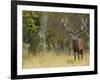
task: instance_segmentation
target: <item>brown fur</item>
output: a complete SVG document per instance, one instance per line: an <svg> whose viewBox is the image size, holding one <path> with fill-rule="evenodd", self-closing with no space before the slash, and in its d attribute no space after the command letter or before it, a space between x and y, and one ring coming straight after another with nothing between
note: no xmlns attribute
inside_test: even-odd
<svg viewBox="0 0 100 80"><path fill-rule="evenodd" d="M84 44L84 43L83 39L79 38L79 39L75 41L77 42L73 42L74 46L73 44L74 57L75 61L77 56L78 56L78 59L82 59L83 57Z"/></svg>

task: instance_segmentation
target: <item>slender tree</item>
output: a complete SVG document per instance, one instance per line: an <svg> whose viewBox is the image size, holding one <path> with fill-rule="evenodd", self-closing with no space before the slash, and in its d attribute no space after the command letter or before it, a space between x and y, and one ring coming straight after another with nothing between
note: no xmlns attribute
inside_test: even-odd
<svg viewBox="0 0 100 80"><path fill-rule="evenodd" d="M39 46L40 44L40 50L45 51L46 51L46 31L47 23L47 19L48 17L46 12L42 12L40 18L40 27L39 31L40 41Z"/></svg>

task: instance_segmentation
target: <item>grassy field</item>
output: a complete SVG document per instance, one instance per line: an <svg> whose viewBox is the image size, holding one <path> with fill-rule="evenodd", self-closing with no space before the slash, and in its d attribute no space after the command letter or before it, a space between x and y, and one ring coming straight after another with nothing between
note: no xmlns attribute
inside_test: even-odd
<svg viewBox="0 0 100 80"><path fill-rule="evenodd" d="M30 54L29 55L26 51L23 55L22 62L22 68L27 68L25 69L32 68L39 68L54 67L63 67L67 66L65 67L72 66L84 66L89 65L89 54L88 53L84 53L84 58L83 59L79 61L77 59L75 62L73 55L71 54L72 55L68 55L66 52L66 54L62 52L62 53L57 54L53 52L50 52L46 53L42 52L37 55L32 56L34 55Z"/></svg>

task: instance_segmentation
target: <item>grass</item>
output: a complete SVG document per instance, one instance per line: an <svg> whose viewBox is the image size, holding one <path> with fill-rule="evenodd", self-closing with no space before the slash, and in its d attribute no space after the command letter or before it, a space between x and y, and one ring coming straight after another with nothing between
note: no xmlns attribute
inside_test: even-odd
<svg viewBox="0 0 100 80"><path fill-rule="evenodd" d="M28 52L26 51L24 51L22 61L22 68L26 68L26 69L30 68L28 69L33 68L40 68L55 67L63 67L67 66L65 67L72 66L84 66L89 65L89 54L88 53L84 53L84 58L83 59L79 61L77 59L75 62L73 55L72 54L70 55L66 53L62 52L58 54L54 52L50 52L46 53L48 52L44 52L38 53L38 54L33 56L32 54L28 54Z"/></svg>

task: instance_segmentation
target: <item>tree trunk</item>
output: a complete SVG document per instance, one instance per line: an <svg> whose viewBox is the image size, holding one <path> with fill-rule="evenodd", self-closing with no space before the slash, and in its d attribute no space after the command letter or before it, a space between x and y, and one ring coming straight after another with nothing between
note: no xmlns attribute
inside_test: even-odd
<svg viewBox="0 0 100 80"><path fill-rule="evenodd" d="M40 40L40 50L45 51L46 51L46 32L47 20L47 16L48 18L47 13L43 13L45 12L41 13L40 22L40 28L39 32Z"/></svg>

